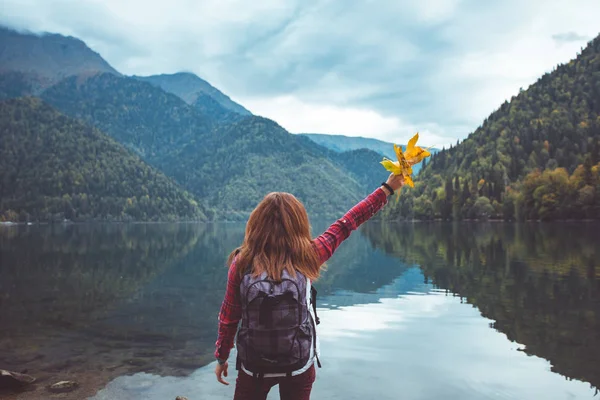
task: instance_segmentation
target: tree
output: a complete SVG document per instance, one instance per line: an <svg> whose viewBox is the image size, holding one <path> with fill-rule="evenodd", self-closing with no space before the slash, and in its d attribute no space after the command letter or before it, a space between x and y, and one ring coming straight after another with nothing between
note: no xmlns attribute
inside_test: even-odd
<svg viewBox="0 0 600 400"><path fill-rule="evenodd" d="M461 198L460 182L457 174L454 181L454 187L452 199L452 216L453 220L460 220L462 216L461 215L461 207L460 196Z"/></svg>
<svg viewBox="0 0 600 400"><path fill-rule="evenodd" d="M466 180L463 184L463 189L461 197L461 203L464 204L471 196L470 189L469 191L469 186L467 181Z"/></svg>
<svg viewBox="0 0 600 400"><path fill-rule="evenodd" d="M470 212L472 217L473 218L482 220L486 220L494 213L494 209L492 205L487 197L482 196L482 197L477 198Z"/></svg>
<svg viewBox="0 0 600 400"><path fill-rule="evenodd" d="M446 220L450 218L452 213L453 195L454 195L453 190L452 179L448 176L446 180L445 189L445 195L443 200L441 213L442 215L442 219Z"/></svg>

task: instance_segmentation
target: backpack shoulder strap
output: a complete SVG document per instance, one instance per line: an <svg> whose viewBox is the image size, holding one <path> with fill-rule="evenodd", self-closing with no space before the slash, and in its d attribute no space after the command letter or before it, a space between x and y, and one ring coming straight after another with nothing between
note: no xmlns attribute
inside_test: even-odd
<svg viewBox="0 0 600 400"><path fill-rule="evenodd" d="M315 317L315 322L318 326L320 324L320 320L317 314L316 304L317 300L317 291L313 284L311 282L311 299L310 299L313 309Z"/></svg>

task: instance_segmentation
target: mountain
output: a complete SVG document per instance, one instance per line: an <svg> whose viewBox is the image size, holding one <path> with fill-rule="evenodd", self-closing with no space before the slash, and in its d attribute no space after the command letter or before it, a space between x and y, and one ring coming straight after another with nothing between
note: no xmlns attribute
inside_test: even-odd
<svg viewBox="0 0 600 400"><path fill-rule="evenodd" d="M101 74L83 78L74 76L67 78L43 92L41 96L44 100L69 116L85 120L110 135L125 146L152 163L169 153L197 140L202 140L212 128L211 118L203 115L176 96L152 85L132 78L107 74Z"/></svg>
<svg viewBox="0 0 600 400"><path fill-rule="evenodd" d="M0 100L32 95L41 91L39 80L35 77L29 76L21 72L10 71L8 72L0 73Z"/></svg>
<svg viewBox="0 0 600 400"><path fill-rule="evenodd" d="M336 216L357 201L366 190L355 177L334 159L327 156L327 150L305 138L290 134L274 122L261 117L247 116L231 123L215 125L212 119L178 97L152 85L132 78L103 74L84 78L70 77L48 89L42 95L43 99L70 116L81 119L96 126L139 155L147 162L173 179L215 211L220 211L219 219L244 219L267 192L276 190L293 192L303 201L313 216ZM379 182L370 184L373 190Z"/></svg>
<svg viewBox="0 0 600 400"><path fill-rule="evenodd" d="M340 165L323 154L326 150L289 133L273 121L261 117L251 116L237 122L223 126L212 134L207 142L192 142L177 152L169 154L163 161L162 167L164 171L210 206L221 210L221 219L244 219L266 193L273 191L284 191L292 193L304 203L310 216L334 218L358 201L364 190L360 183ZM377 186L378 182L373 184L372 189Z"/></svg>
<svg viewBox="0 0 600 400"><path fill-rule="evenodd" d="M361 186L364 190L363 194L367 194L382 182L386 181L390 173L382 167L380 163L381 159L381 155L373 150L363 148L334 154L330 156L333 161L344 167L344 170L352 176Z"/></svg>
<svg viewBox="0 0 600 400"><path fill-rule="evenodd" d="M460 144L435 154L416 180L416 190L405 196L396 209L390 210L397 217L458 219L469 218L495 218L533 220L600 218L600 36L590 42L576 58L546 74L526 90L522 90L489 116L479 128Z"/></svg>
<svg viewBox="0 0 600 400"><path fill-rule="evenodd" d="M233 101L226 95L214 87L204 80L194 74L185 72L179 72L181 73L156 75L143 77L139 76L134 76L136 79L151 83L153 85L159 87L168 92L175 94L189 104L194 105L209 112L214 109L214 104L209 100L212 100L222 107L227 111L246 116L251 115L249 111L239 104ZM217 112L222 112L218 109Z"/></svg>
<svg viewBox="0 0 600 400"><path fill-rule="evenodd" d="M205 93L200 93L192 106L202 113L202 114L211 118L215 123L230 123L238 121L244 118L245 116L232 111L224 107L213 98Z"/></svg>
<svg viewBox="0 0 600 400"><path fill-rule="evenodd" d="M381 154L370 149L364 148L340 152L332 150L317 143L304 134L296 134L295 137L301 138L303 143L313 151L327 158L333 163L338 165L355 180L359 183L361 190L360 194L365 195L371 192L375 186L386 180L389 174L380 164L382 158Z"/></svg>
<svg viewBox="0 0 600 400"><path fill-rule="evenodd" d="M387 142L372 138L358 137L353 137L341 135L306 133L302 133L301 135L309 138L316 143L338 153L348 151L362 149L370 149L386 157L394 160L396 159L392 143Z"/></svg>
<svg viewBox="0 0 600 400"><path fill-rule="evenodd" d="M148 77L129 77L111 72L85 72L65 77L40 92L39 97L62 113L91 125L110 136L146 162L179 184L220 219L243 219L269 191L288 191L300 197L313 217L337 217L366 193L379 185L381 179L368 180L372 173L363 171L349 160L361 160L365 166L371 158L373 176L385 171L375 163L376 153L362 152L349 155L339 155L317 144L305 137L290 134L273 121L253 115L196 76L186 73ZM16 97L28 93L35 83L27 72L16 69L0 75L0 94L5 97Z"/></svg>
<svg viewBox="0 0 600 400"><path fill-rule="evenodd" d="M81 40L56 34L42 34L22 33L6 28L0 27L0 98L10 98L25 95L37 95L50 86L69 76L88 76L100 73L109 73L119 76L122 75L111 66L97 53L93 51ZM194 105L204 113L219 121L229 121L235 119L240 115L252 115L244 107L234 102L226 95L205 81L191 73L177 73L134 78L149 83L181 98L189 104Z"/></svg>
<svg viewBox="0 0 600 400"><path fill-rule="evenodd" d="M163 174L150 167L113 140L97 130L79 121L66 117L35 97L0 101L0 220L31 220L44 221L68 219L77 221L88 220L152 221L157 220L205 220L206 216L191 196Z"/></svg>
<svg viewBox="0 0 600 400"><path fill-rule="evenodd" d="M30 83L30 91L35 94L66 77L73 75L88 75L101 72L119 75L117 71L113 68L97 53L92 50L82 41L78 39L55 34L44 34L40 35L19 32L0 26L0 74L13 73L22 74Z"/></svg>

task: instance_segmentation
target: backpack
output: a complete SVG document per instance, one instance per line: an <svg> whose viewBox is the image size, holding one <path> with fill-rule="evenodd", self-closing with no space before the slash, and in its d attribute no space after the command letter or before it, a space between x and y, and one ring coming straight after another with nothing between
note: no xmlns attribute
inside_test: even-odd
<svg viewBox="0 0 600 400"><path fill-rule="evenodd" d="M298 271L293 278L285 269L280 282L268 279L266 272L255 278L250 272L243 276L240 286L240 292L242 308L242 321L237 336L237 369L242 369L255 377L293 376L303 372L316 360L319 367L321 367L318 357L316 331L319 321L316 315L316 290L305 276Z"/></svg>

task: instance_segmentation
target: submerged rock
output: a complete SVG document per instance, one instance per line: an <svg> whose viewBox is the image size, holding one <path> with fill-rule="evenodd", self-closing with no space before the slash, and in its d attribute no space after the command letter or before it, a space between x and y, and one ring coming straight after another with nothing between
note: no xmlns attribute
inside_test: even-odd
<svg viewBox="0 0 600 400"><path fill-rule="evenodd" d="M182 396L177 396L175 400L188 400L186 397Z"/></svg>
<svg viewBox="0 0 600 400"><path fill-rule="evenodd" d="M33 383L36 379L29 375L23 373L19 373L11 371L5 370L0 369L0 388L12 388L27 385Z"/></svg>
<svg viewBox="0 0 600 400"><path fill-rule="evenodd" d="M60 381L48 387L48 390L55 393L63 393L70 392L78 388L79 386L80 385L76 382L72 381Z"/></svg>

